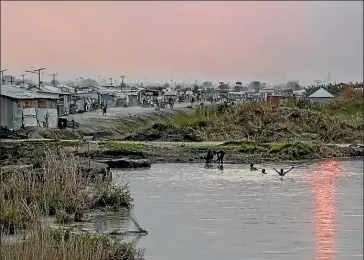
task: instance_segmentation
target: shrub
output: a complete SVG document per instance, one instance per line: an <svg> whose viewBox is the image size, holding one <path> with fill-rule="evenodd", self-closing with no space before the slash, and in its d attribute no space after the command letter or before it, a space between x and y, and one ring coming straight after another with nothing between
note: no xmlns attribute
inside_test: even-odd
<svg viewBox="0 0 364 260"><path fill-rule="evenodd" d="M98 206L107 207L111 207L116 210L120 208L126 207L127 208L132 207L133 198L131 197L129 185L127 184L126 184L120 187L114 186L105 186L100 188L99 193L97 204Z"/></svg>

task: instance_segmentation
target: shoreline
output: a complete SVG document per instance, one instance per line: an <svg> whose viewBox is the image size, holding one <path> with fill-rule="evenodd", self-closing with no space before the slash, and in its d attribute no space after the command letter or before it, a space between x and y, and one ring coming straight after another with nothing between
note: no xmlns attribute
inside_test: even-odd
<svg viewBox="0 0 364 260"><path fill-rule="evenodd" d="M319 162L331 160L345 161L358 160L363 160L363 156L354 156L350 157L327 157L317 158L307 159L297 160L293 160L263 159L265 158L255 160L253 164L272 163L302 163ZM161 164L165 165L172 164L203 164L206 162L202 160L198 161L197 160L193 161L169 160L162 161L164 160L158 160L160 161L156 161L152 162L152 165L157 165ZM224 161L224 165L246 164L248 164L251 162L231 161ZM139 169L147 169L147 167L139 167ZM117 170L125 170L122 168L114 168Z"/></svg>
<svg viewBox="0 0 364 260"><path fill-rule="evenodd" d="M17 165L30 165L35 163L39 158L40 153L44 153L45 149L59 149L60 151L78 156L80 160L88 160L90 155L92 157L91 161L96 162L105 160L148 161L152 164L185 163L205 163L204 157L208 150L224 150L226 154L225 153L224 164L244 164L248 163L277 162L306 162L318 160L343 159L362 159L362 155L354 155L348 144L326 144L314 142L307 142L293 141L289 142L253 143L236 143L232 144L228 142L167 142L111 141L63 140L47 139L47 141L39 140L20 140L0 142L0 146L3 150L1 164L2 166ZM137 164L130 168L139 168Z"/></svg>

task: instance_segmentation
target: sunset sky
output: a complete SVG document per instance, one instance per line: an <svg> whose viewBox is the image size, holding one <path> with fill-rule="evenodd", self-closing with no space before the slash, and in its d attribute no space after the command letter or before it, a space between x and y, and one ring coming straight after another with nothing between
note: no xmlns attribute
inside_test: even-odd
<svg viewBox="0 0 364 260"><path fill-rule="evenodd" d="M247 83L253 80L262 80L271 83L280 83L294 78L307 85L317 79L326 80L330 71L331 81L363 81L363 5L362 1L350 2L328 2L324 1L312 2L299 1L293 2L245 2L210 1L202 2L188 1L152 2L92 1L88 2L66 1L61 2L1 1L1 67L18 78L25 70L46 67L45 75L50 78L49 74L58 72L60 79L73 79L80 76L96 78L100 76L106 78L127 75L126 80L135 80L145 78L156 80L196 80L229 81L240 80Z"/></svg>

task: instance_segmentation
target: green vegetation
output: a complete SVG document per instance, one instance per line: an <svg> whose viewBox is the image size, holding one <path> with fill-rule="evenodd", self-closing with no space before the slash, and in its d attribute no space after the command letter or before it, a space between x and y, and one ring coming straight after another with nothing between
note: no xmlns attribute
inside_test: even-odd
<svg viewBox="0 0 364 260"><path fill-rule="evenodd" d="M185 138L186 133L192 133L195 141L218 141L241 140L264 142L289 141L293 140L306 141L320 140L324 142L351 142L357 140L362 140L363 135L362 112L358 112L350 117L343 117L341 114L333 115L324 111L325 107L320 111L305 109L282 107L273 107L266 104L254 103L238 106L219 106L215 108L208 108L196 110L195 114L189 115L180 114L170 119L158 123L160 127L157 128L152 126L145 130L141 130L139 134L143 133L151 136L155 136L157 140L168 140L167 136L174 135L180 135L179 141L189 140L193 140Z"/></svg>
<svg viewBox="0 0 364 260"><path fill-rule="evenodd" d="M283 143L279 143L257 144L252 144L242 145L239 150L239 152L244 153L252 154L261 153L265 153L277 155L283 154L290 155L293 157L300 158L304 156L314 154L314 148L312 143L304 142L284 142Z"/></svg>
<svg viewBox="0 0 364 260"><path fill-rule="evenodd" d="M41 128L38 130L38 134L43 137L41 138L52 139L57 139L72 140L76 140L80 138L80 134L76 131L74 132L71 130L64 130L48 128Z"/></svg>
<svg viewBox="0 0 364 260"><path fill-rule="evenodd" d="M123 243L119 243L103 236L96 236L85 233L74 233L68 230L60 229L39 229L30 238L18 244L0 244L0 258L4 260L26 259L29 260L48 259L59 260L69 259L96 260L135 260L142 259L144 251L138 250L131 244Z"/></svg>
<svg viewBox="0 0 364 260"><path fill-rule="evenodd" d="M306 94L309 95L310 95L322 87L323 87L329 92L335 96L340 96L344 90L349 89L361 88L363 87L363 83L358 83L358 82L354 84L352 83L348 83L330 84L323 86L310 86L306 88Z"/></svg>
<svg viewBox="0 0 364 260"><path fill-rule="evenodd" d="M121 143L110 141L109 141L102 145L102 147L107 149L111 151L116 152L128 154L139 154L144 152L144 151L149 147L143 144L131 143Z"/></svg>
<svg viewBox="0 0 364 260"><path fill-rule="evenodd" d="M139 128L136 126L133 131L137 133L127 140L158 140L169 141L173 135L172 141L223 141L242 140L261 143L268 142L299 141L320 141L328 143L348 143L363 140L364 126L362 119L364 115L363 104L363 93L356 90L343 88L340 96L326 106L315 106L306 101L291 102L283 106L272 106L264 102L260 103L256 102L241 105L221 104L215 107L205 108L197 108L194 113L179 113L170 118L158 118L144 122L143 127Z"/></svg>
<svg viewBox="0 0 364 260"><path fill-rule="evenodd" d="M130 190L128 184L124 184L123 186L119 187L107 185L103 185L102 189L100 189L98 199L96 203L98 207L111 207L114 209L112 210L117 210L121 208L128 208L132 207L133 198L131 197Z"/></svg>

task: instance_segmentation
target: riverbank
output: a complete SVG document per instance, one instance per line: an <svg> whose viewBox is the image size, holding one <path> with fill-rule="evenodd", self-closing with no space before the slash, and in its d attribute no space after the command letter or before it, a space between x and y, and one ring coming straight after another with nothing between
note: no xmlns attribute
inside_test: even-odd
<svg viewBox="0 0 364 260"><path fill-rule="evenodd" d="M363 100L345 101L338 100L325 106L320 107L301 102L289 104L285 106L271 106L265 103L254 102L243 104L219 104L213 107L196 107L188 110L184 109L144 113L127 117L110 119L102 118L90 118L84 127L74 132L49 129L39 129L37 138L41 137L63 139L79 139L89 134L96 140L158 141L187 142L218 141L234 141L238 140L250 142L276 142L301 141L331 143L359 143L364 139L364 127L362 123L363 113ZM92 126L89 130L85 131L88 126Z"/></svg>
<svg viewBox="0 0 364 260"><path fill-rule="evenodd" d="M123 208L131 209L133 201L128 184L114 185L111 181L112 175L106 168L96 174L92 175L93 170L83 166L78 156L64 151L54 146L34 146L13 150L13 156L18 154L17 162L7 167L2 166L0 188L0 236L12 236L23 230L31 231L32 235L24 241L20 240L15 243L0 245L1 259L41 259L40 255L54 256L53 259L64 259L63 249L69 249L73 256L80 259L123 259L130 260L139 259L139 253L133 246L123 243L109 242L99 244L107 238L87 234L81 235L70 234L63 235L40 224L43 217L54 218L54 222L62 226L67 226L73 223L88 221L83 218L88 211L100 209L107 211L117 211ZM4 163L4 150L2 146L2 155L1 162Z"/></svg>
<svg viewBox="0 0 364 260"><path fill-rule="evenodd" d="M148 159L153 163L189 163L193 162L200 163L205 162L204 156L206 156L207 151L211 150L215 151L222 150L226 153L224 160L225 163L239 164L242 163L257 163L265 161L277 162L301 160L350 157L352 157L351 149L347 147L310 142L285 142L263 143L241 142L227 142L219 144L208 143L184 143L180 144L172 143L164 143L153 142L141 144L132 143L111 142L113 141L99 144L99 148L96 152L96 156L129 157L136 158L144 158Z"/></svg>
<svg viewBox="0 0 364 260"><path fill-rule="evenodd" d="M240 140L250 142L260 142L311 141L327 143L350 143L361 142L364 137L364 127L362 123L363 113L363 101L350 101L338 102L321 107L313 106L308 103L287 104L287 106L271 106L265 103L249 103L240 105L228 104L222 104L215 107L196 109L194 113L185 114L179 113L168 119L149 121L140 129L137 124L128 126L133 128L135 133L126 136L124 140L137 141L232 141Z"/></svg>
<svg viewBox="0 0 364 260"><path fill-rule="evenodd" d="M140 162L140 167L144 167L146 162L153 163L189 163L193 162L200 163L205 161L204 158L208 150L223 150L226 154L224 160L225 163L257 163L265 161L277 162L307 160L313 160L331 158L345 158L349 157L362 156L362 152L358 154L356 150L351 147L347 144L325 144L317 142L302 142L298 141L261 143L253 142L145 142L112 141L102 142L94 141L58 140L50 140L46 141L4 142L0 143L3 152L2 157L2 166L15 164L30 165L39 165L39 153L48 149L58 149L65 153L77 157L86 164L90 163L91 167L99 162L115 159L133 162ZM137 168L138 164L133 164Z"/></svg>

